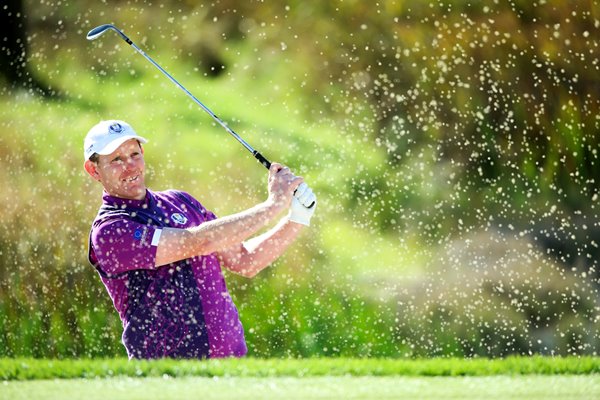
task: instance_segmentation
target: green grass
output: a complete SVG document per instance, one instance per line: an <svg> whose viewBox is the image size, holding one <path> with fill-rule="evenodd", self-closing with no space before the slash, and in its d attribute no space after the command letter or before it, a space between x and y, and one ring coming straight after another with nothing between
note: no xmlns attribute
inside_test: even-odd
<svg viewBox="0 0 600 400"><path fill-rule="evenodd" d="M441 399L591 399L600 397L600 376L549 376L531 375L524 376L450 377L320 377L298 378L287 377L269 378L242 378L238 377L222 378L187 377L181 378L149 378L137 379L127 378L29 381L25 382L5 382L0 388L0 398L13 399L52 399L83 398L87 400L124 399L128 400L153 398L170 399L198 398L207 399L337 399L396 399L400 398Z"/></svg>
<svg viewBox="0 0 600 400"><path fill-rule="evenodd" d="M237 377L242 378L287 377L380 376L479 376L502 375L580 375L600 373L600 357L536 357L510 357L503 359L469 359L447 358L421 359L374 359L329 358L293 359L262 359L250 358L196 361L167 359L147 361L129 361L125 359L84 359L62 360L34 359L0 359L0 379L7 381L54 379L132 377Z"/></svg>
<svg viewBox="0 0 600 400"><path fill-rule="evenodd" d="M303 359L255 359L251 358L197 361L159 360L151 361L130 361L123 359L71 360L15 359L0 359L0 399L62 399L66 398L107 399L140 399L155 398L159 393L161 399L195 398L212 399L333 399L449 398L472 399L546 399L550 398L571 399L590 399L600 397L600 358L586 357L551 358L547 357L512 357L504 359L358 359L325 358Z"/></svg>

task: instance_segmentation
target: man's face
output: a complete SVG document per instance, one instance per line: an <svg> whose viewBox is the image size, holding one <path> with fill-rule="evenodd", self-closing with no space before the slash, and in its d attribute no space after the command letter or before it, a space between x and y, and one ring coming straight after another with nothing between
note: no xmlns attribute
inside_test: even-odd
<svg viewBox="0 0 600 400"><path fill-rule="evenodd" d="M132 139L125 142L112 153L108 155L100 155L97 164L87 160L85 167L89 174L95 179L102 183L106 192L112 196L128 199L142 200L145 196L146 190L144 178L145 169L145 165L142 148L137 140Z"/></svg>

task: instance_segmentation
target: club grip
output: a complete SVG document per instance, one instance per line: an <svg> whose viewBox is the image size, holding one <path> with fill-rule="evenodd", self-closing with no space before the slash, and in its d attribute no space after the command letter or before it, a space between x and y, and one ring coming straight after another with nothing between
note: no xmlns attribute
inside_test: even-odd
<svg viewBox="0 0 600 400"><path fill-rule="evenodd" d="M260 163L268 169L270 169L271 165L271 162L265 158L262 154L255 150L254 149L253 155Z"/></svg>
<svg viewBox="0 0 600 400"><path fill-rule="evenodd" d="M254 150L253 153L254 157L264 166L268 169L270 169L271 163L270 161L266 159L263 155L256 150ZM315 204L315 202L314 202L308 207L309 209L312 208Z"/></svg>

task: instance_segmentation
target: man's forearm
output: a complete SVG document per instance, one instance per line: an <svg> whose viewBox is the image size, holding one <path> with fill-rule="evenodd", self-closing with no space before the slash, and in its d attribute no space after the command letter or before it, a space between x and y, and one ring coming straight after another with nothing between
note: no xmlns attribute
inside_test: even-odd
<svg viewBox="0 0 600 400"><path fill-rule="evenodd" d="M268 200L245 211L206 222L197 227L186 229L179 229L165 228L162 233L157 251L156 264L158 266L194 256L210 254L220 250L226 249L242 242L262 228L281 212L281 207L269 200Z"/></svg>
<svg viewBox="0 0 600 400"><path fill-rule="evenodd" d="M245 242L238 251L233 251L223 255L223 266L232 271L247 277L252 277L265 268L282 255L287 248L296 238L304 226L290 221L287 218L282 220L274 227L268 231L256 237L250 239Z"/></svg>
<svg viewBox="0 0 600 400"><path fill-rule="evenodd" d="M262 228L280 213L280 208L276 207L273 203L266 201L242 212L220 218L204 223L197 227L189 229L192 234L201 241L205 243L203 254L209 254L219 250L226 249L237 243L242 242Z"/></svg>

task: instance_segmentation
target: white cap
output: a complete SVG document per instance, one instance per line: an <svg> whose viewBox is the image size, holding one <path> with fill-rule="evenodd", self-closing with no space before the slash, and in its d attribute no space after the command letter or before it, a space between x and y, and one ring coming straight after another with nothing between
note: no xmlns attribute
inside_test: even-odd
<svg viewBox="0 0 600 400"><path fill-rule="evenodd" d="M124 142L131 139L136 139L142 143L147 143L146 139L138 135L128 123L118 120L102 121L90 129L85 138L84 143L84 157L86 161L95 153L102 155L107 155L113 152Z"/></svg>

